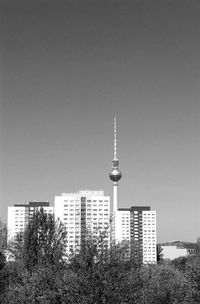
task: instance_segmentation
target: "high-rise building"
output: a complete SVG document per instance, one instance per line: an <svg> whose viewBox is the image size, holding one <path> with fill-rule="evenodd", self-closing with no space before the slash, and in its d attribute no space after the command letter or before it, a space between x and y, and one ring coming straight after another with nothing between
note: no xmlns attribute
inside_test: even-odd
<svg viewBox="0 0 200 304"><path fill-rule="evenodd" d="M149 206L132 206L130 209L130 236L131 254L135 260L145 263L156 263L157 256L156 251L156 211L151 211Z"/></svg>
<svg viewBox="0 0 200 304"><path fill-rule="evenodd" d="M157 256L156 251L156 211L151 211L149 206L134 206L130 208L120 208L116 211L115 216L116 225L115 234L115 241L118 243L127 243L130 256L137 262L146 264L147 263L156 263Z"/></svg>
<svg viewBox="0 0 200 304"><path fill-rule="evenodd" d="M47 213L53 214L53 207L49 206L49 202L30 202L26 204L16 204L13 206L8 207L8 211L7 226L8 230L7 235L7 242L15 240L17 235L24 232L27 225L29 221L32 217L34 213L42 208L43 208L44 212Z"/></svg>
<svg viewBox="0 0 200 304"><path fill-rule="evenodd" d="M60 219L65 226L67 231L67 245L66 252L68 255L72 251L78 252L80 248L82 242L86 235L86 229L90 233L95 237L98 233L106 228L110 229L109 228L110 220L110 196L104 196L104 191L90 191L86 190L84 191L80 191L77 193L62 193L61 196L56 196L55 198L54 205L55 219ZM107 236L107 244L109 244L109 233Z"/></svg>
<svg viewBox="0 0 200 304"><path fill-rule="evenodd" d="M122 242L126 242L130 243L130 235L131 237L130 230L130 209L128 208L119 208L116 212L115 218L116 220L116 233L115 238L116 236L116 241L120 243Z"/></svg>

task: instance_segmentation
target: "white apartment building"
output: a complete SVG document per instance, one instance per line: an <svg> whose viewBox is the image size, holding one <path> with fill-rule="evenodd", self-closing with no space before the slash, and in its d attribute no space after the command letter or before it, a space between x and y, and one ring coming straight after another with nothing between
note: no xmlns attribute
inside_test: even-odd
<svg viewBox="0 0 200 304"><path fill-rule="evenodd" d="M28 210L27 206L23 205L16 205L13 207L8 207L7 230L8 228L7 238L7 242L14 241L18 233L23 233L28 222Z"/></svg>
<svg viewBox="0 0 200 304"><path fill-rule="evenodd" d="M143 255L143 263L155 263L157 262L156 237L156 212L154 211L142 211L142 235Z"/></svg>
<svg viewBox="0 0 200 304"><path fill-rule="evenodd" d="M92 191L84 190L77 193L62 193L61 196L56 196L55 198L54 205L55 219L60 219L65 226L67 231L67 245L66 252L68 255L73 251L77 252L80 248L81 242L85 236L86 228L91 232L93 236L97 236L97 234L105 228L109 228L110 222L110 196L104 196L104 191ZM109 234L108 236L108 244L109 242Z"/></svg>
<svg viewBox="0 0 200 304"><path fill-rule="evenodd" d="M130 242L130 209L124 209L120 208L115 214L115 239L117 243L126 242Z"/></svg>
<svg viewBox="0 0 200 304"><path fill-rule="evenodd" d="M44 212L47 213L53 214L53 207L49 206L49 202L30 202L26 204L16 204L13 206L8 207L7 227L8 231L7 236L7 242L14 241L19 233L23 233L24 232L29 220L32 218L34 212L35 212L41 208L43 208Z"/></svg>
<svg viewBox="0 0 200 304"><path fill-rule="evenodd" d="M151 211L149 206L133 206L130 208L120 208L113 213L112 222L112 240L117 243L121 243L126 242L130 244L130 249L129 253L135 260L144 264L153 263L157 263L156 234L156 211Z"/></svg>
<svg viewBox="0 0 200 304"><path fill-rule="evenodd" d="M134 258L144 264L153 263L157 263L156 235L156 211L151 211L149 206L132 206L130 209L130 217L131 235L130 240L131 238L131 253Z"/></svg>

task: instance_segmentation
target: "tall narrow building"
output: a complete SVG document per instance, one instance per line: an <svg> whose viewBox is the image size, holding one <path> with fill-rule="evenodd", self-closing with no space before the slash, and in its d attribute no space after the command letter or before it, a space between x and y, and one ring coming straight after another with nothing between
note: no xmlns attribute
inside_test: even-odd
<svg viewBox="0 0 200 304"><path fill-rule="evenodd" d="M157 256L156 251L156 211L151 211L150 206L133 206L129 208L119 208L115 213L115 242L120 243L125 242L129 244L128 248L129 256L138 263L148 264L156 263Z"/></svg>
<svg viewBox="0 0 200 304"><path fill-rule="evenodd" d="M132 206L130 209L130 238L131 254L133 258L137 261L145 264L148 263L156 263L157 258L156 249L156 211L151 211L149 206Z"/></svg>
<svg viewBox="0 0 200 304"><path fill-rule="evenodd" d="M117 155L117 136L116 121L116 117L114 117L114 154L112 162L112 169L109 175L109 176L113 183L113 203L112 218L111 237L112 241L117 241L117 227L116 222L117 218L118 206L118 181L121 179L122 175L122 174L119 168L119 161Z"/></svg>

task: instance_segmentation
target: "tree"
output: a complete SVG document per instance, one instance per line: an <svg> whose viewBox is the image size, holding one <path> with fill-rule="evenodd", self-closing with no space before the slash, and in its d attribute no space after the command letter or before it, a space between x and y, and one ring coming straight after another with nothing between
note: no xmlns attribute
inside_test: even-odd
<svg viewBox="0 0 200 304"><path fill-rule="evenodd" d="M157 244L157 263L161 263L163 260L163 252L162 254L163 251L163 247L162 249L161 245Z"/></svg>
<svg viewBox="0 0 200 304"><path fill-rule="evenodd" d="M3 292L4 293L6 286L5 277L5 273L4 269L6 264L6 259L4 254L2 254L4 253L0 251L0 301L2 297Z"/></svg>
<svg viewBox="0 0 200 304"><path fill-rule="evenodd" d="M62 263L65 255L66 241L66 231L64 225L59 221L55 221L53 215L45 213L42 208L34 214L32 220L30 220L26 229L23 235L18 235L17 241L13 245L11 250L16 260L22 261L26 269L31 272L38 266L50 264L51 265L58 265Z"/></svg>
<svg viewBox="0 0 200 304"><path fill-rule="evenodd" d="M200 302L200 253L198 252L196 256L191 256L188 260L186 264L185 276L186 276L188 283L188 291L187 295L188 303L193 304L199 304Z"/></svg>
<svg viewBox="0 0 200 304"><path fill-rule="evenodd" d="M187 293L186 286L186 280L183 274L177 270L170 266L166 265L145 265L140 269L140 274L143 285L140 294L140 299L139 303L148 304L183 304Z"/></svg>
<svg viewBox="0 0 200 304"><path fill-rule="evenodd" d="M182 271L184 273L186 268L186 264L189 258L188 256L182 256L177 258L173 260L172 260L171 264L177 269L180 271Z"/></svg>
<svg viewBox="0 0 200 304"><path fill-rule="evenodd" d="M92 304L112 303L133 303L134 285L137 282L134 280L135 272L131 272L132 267L130 263L127 259L127 251L129 247L125 244L113 245L109 248L105 246L106 242L106 232L101 232L97 238L95 238L91 235L87 236L79 254L74 254L71 258L68 265L68 272L69 276L65 277L68 299L70 299L70 303Z"/></svg>
<svg viewBox="0 0 200 304"><path fill-rule="evenodd" d="M200 235L197 239L196 244L196 249L197 253L200 253Z"/></svg>
<svg viewBox="0 0 200 304"><path fill-rule="evenodd" d="M21 275L22 279L21 283L13 284L7 292L4 297L4 304L27 304L25 303L34 304L38 303L45 304L55 304L68 303L63 291L65 290L63 278L64 269L55 269L55 266L49 265L46 267L42 266L37 268L30 273L26 270L23 271Z"/></svg>
<svg viewBox="0 0 200 304"><path fill-rule="evenodd" d="M5 223L0 219L0 249L1 251L6 249L7 245L7 227Z"/></svg>
<svg viewBox="0 0 200 304"><path fill-rule="evenodd" d="M11 250L15 258L15 262L10 262L7 266L7 290L4 295L4 303L38 303L49 304L62 303L60 299L63 290L62 285L65 267L66 230L60 221L55 221L53 215L45 214L43 209L36 212L33 217L29 222L23 235L18 235L16 240L10 250Z"/></svg>
<svg viewBox="0 0 200 304"><path fill-rule="evenodd" d="M6 259L4 254L2 254L4 253L0 251L0 272L5 266Z"/></svg>
<svg viewBox="0 0 200 304"><path fill-rule="evenodd" d="M7 282L8 287L4 295L3 303L8 304L23 304L27 303L34 304L106 304L118 303L123 304L129 303L136 304L195 304L200 303L200 257L196 256L188 259L185 273L177 269L171 265L138 265L134 260L128 259L127 253L130 249L130 244L122 243L116 245L112 243L109 249L108 245L107 230L101 231L94 235L87 230L83 236L80 250L71 253L68 259L63 259L61 253L63 252L65 241L64 235L55 228L54 222L47 220L48 216L42 211L33 218L32 224L29 225L23 238L19 238L18 247L18 260L8 264L7 269L9 274Z"/></svg>

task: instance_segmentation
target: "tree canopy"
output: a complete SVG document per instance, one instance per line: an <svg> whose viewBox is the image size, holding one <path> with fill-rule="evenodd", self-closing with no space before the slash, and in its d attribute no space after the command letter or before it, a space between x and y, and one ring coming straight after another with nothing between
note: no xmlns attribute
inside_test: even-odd
<svg viewBox="0 0 200 304"><path fill-rule="evenodd" d="M12 252L16 260L19 260L24 263L24 267L29 271L33 271L37 266L52 265L58 265L63 262L65 257L66 239L66 229L60 221L55 221L53 214L46 214L42 207L41 210L36 212L33 217L29 222L25 231L23 235L18 235L17 239L12 245L10 249Z"/></svg>
<svg viewBox="0 0 200 304"><path fill-rule="evenodd" d="M79 252L76 251L66 258L65 254L66 238L66 231L62 223L55 221L52 215L48 215L42 210L35 214L29 223L24 234L19 237L13 248L13 252L15 256L15 261L5 264L5 258L0 253L0 285L3 277L4 286L2 284L1 295L1 303L8 304L24 304L28 303L33 304L91 304L123 304L127 303L136 304L200 304L200 257L199 253L184 260L184 267L180 268L180 260L170 264L161 263L156 265L144 265L136 263L133 259L127 259L127 253L130 245L125 243L122 244L107 246L107 231L102 231L95 237L88 231L83 240Z"/></svg>

